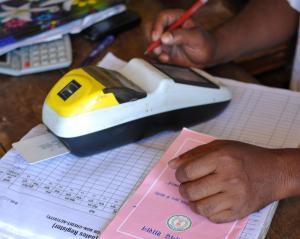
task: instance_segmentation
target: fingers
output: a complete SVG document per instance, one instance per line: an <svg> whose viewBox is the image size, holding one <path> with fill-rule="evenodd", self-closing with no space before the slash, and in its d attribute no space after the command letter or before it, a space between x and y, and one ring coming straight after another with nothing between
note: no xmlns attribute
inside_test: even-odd
<svg viewBox="0 0 300 239"><path fill-rule="evenodd" d="M173 23L183 14L183 10L167 10L160 13L157 18L153 25L152 34L152 40L155 41L159 39L167 26L171 25Z"/></svg>
<svg viewBox="0 0 300 239"><path fill-rule="evenodd" d="M210 221L211 221L215 223L225 223L235 221L233 220L241 219L241 217L232 210L228 209L217 213L213 215L208 217Z"/></svg>
<svg viewBox="0 0 300 239"><path fill-rule="evenodd" d="M183 198L184 198L190 201L195 201L203 199L219 193L223 191L224 186L218 175L212 174L214 175L209 175L207 176L191 182L185 183L180 185L179 190L179 191Z"/></svg>
<svg viewBox="0 0 300 239"><path fill-rule="evenodd" d="M158 56L162 54L162 47L158 46L160 47L158 47L153 50L154 54L158 55Z"/></svg>
<svg viewBox="0 0 300 239"><path fill-rule="evenodd" d="M194 212L212 220L224 220L226 215L224 215L220 214L226 211L231 211L232 203L229 197L224 193L220 193L213 196L200 200L193 202L190 203L190 207Z"/></svg>
<svg viewBox="0 0 300 239"><path fill-rule="evenodd" d="M161 42L160 47L157 47L153 52L160 61L164 63L193 67L202 67L212 57L214 49L212 38L208 33L200 28L201 27L196 28L194 23L190 18L178 29L170 32L165 30L182 15L183 11L181 10L168 10L159 14L159 15L154 23L147 23L145 26L146 36L149 42L160 40Z"/></svg>
<svg viewBox="0 0 300 239"><path fill-rule="evenodd" d="M217 167L218 163L217 162L217 158L214 157L212 152L212 154L202 156L201 159L195 160L190 161L189 163L185 163L179 166L176 171L175 175L177 180L181 183L183 183L195 180L211 174L216 172Z"/></svg>
<svg viewBox="0 0 300 239"><path fill-rule="evenodd" d="M150 41L155 41L161 38L162 35L166 28L176 21L182 15L184 11L180 9L174 9L172 10L167 10L160 13L154 22L149 22L145 24L145 30L147 38ZM194 27L195 27L195 23L190 19L188 19L182 26L182 28L187 29Z"/></svg>
<svg viewBox="0 0 300 239"><path fill-rule="evenodd" d="M243 217L267 204L275 198L272 194L275 190L273 184L273 172L277 170L273 168L270 158L274 159L273 151L234 141L222 140L216 140L208 144L199 146L183 154L169 163L170 167L176 169L175 175L178 181L181 182L179 189L180 194L189 201L193 210L198 213L217 223L232 221ZM267 188L272 190L265 190ZM262 185L268 185L267 187Z"/></svg>
<svg viewBox="0 0 300 239"><path fill-rule="evenodd" d="M220 140L216 140L212 142L207 144L201 145L186 152L182 154L176 158L170 161L169 162L168 164L170 168L176 169L181 165L184 163L188 163L188 162L196 159L210 152L211 152L215 151L218 146L221 143Z"/></svg>
<svg viewBox="0 0 300 239"><path fill-rule="evenodd" d="M177 169L175 175L179 182L183 183L195 180L203 177L213 173L216 171L218 164L218 155L217 157L218 152L217 148L223 142L219 141L213 141L211 143L199 146L187 152L175 159L169 162L169 166L174 169Z"/></svg>
<svg viewBox="0 0 300 239"><path fill-rule="evenodd" d="M203 46L203 42L207 40L204 31L202 33L201 29L197 28L185 29L181 28L170 32L165 32L161 37L162 44L175 46L178 45L193 46L197 46L201 47L202 44Z"/></svg>
<svg viewBox="0 0 300 239"><path fill-rule="evenodd" d="M165 53L161 53L158 58L160 62L164 63L168 63L170 60L170 56L169 55Z"/></svg>

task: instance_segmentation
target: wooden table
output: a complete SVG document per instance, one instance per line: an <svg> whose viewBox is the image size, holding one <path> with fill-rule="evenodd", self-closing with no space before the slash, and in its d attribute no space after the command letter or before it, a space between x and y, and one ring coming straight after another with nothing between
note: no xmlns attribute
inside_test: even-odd
<svg viewBox="0 0 300 239"><path fill-rule="evenodd" d="M67 70L62 70L30 75L22 77L11 77L0 74L0 143L7 149L11 148L11 143L17 141L27 132L33 127L41 122L41 112L43 103L46 95L53 85L63 74ZM277 239L281 238L296 239L300 238L300 198L294 198L281 201L267 236L268 239ZM123 59L128 60L133 57L144 57L143 53L146 45L144 38L142 24L141 26L124 33L118 37L115 43L104 52L100 54L95 62L99 61L107 51L111 51ZM164 8L167 1L149 0L144 1L132 0L130 4L130 8L137 10L142 16L143 21L149 20L162 9ZM85 40L81 35L72 37L74 62L70 68L75 68L88 53L93 48L93 44ZM214 16L210 24L206 21L206 17L209 11L203 10L203 17L199 20L211 27L216 26L218 17L222 19L231 17L225 9L222 15ZM233 73L231 69L230 74L236 74L238 70Z"/></svg>

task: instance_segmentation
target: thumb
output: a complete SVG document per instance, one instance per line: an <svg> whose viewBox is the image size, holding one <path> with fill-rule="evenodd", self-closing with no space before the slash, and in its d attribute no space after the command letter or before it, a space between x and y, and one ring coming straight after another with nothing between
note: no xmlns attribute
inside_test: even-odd
<svg viewBox="0 0 300 239"><path fill-rule="evenodd" d="M184 29L180 28L171 32L166 32L162 35L161 40L163 44L168 45L191 45L189 46L201 45L202 42L206 40L205 36L202 32L195 28L191 29Z"/></svg>

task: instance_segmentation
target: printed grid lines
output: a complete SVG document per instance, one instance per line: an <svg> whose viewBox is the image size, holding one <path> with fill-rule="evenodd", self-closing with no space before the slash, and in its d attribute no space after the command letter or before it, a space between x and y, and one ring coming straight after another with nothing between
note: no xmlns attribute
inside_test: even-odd
<svg viewBox="0 0 300 239"><path fill-rule="evenodd" d="M10 167L3 167L7 164L0 164L0 184L7 184L7 189L26 194L59 204L103 218L111 218L117 211L127 197L137 186L146 173L160 157L163 152L135 144L133 144L86 158L80 158L70 155L47 161L31 166L25 167L18 175L15 171L14 177L10 177L10 171L15 167L12 162ZM10 159L16 156L14 152L9 152L7 156Z"/></svg>

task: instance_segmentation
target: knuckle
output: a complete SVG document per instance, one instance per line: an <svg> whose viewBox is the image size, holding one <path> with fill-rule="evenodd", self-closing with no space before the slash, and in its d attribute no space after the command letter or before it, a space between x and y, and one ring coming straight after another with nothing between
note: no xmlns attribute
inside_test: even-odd
<svg viewBox="0 0 300 239"><path fill-rule="evenodd" d="M233 174L229 181L232 186L238 187L238 189L245 189L247 186L247 181L245 177L245 176L240 173L235 173L237 174Z"/></svg>
<svg viewBox="0 0 300 239"><path fill-rule="evenodd" d="M231 186L240 188L242 186L240 186L242 183L242 181L240 177L235 176L233 177L229 180L229 182Z"/></svg>
<svg viewBox="0 0 300 239"><path fill-rule="evenodd" d="M234 177L229 180L230 187L237 193L242 196L245 195L247 195L247 186L244 180L240 177Z"/></svg>
<svg viewBox="0 0 300 239"><path fill-rule="evenodd" d="M224 150L220 153L222 154L220 158L224 164L229 165L230 165L236 164L236 160L237 162L236 158L231 156L230 154L231 153Z"/></svg>
<svg viewBox="0 0 300 239"><path fill-rule="evenodd" d="M218 165L222 168L226 168L230 173L230 175L237 176L239 176L244 169L243 168L242 162L240 158L233 156L230 152L224 151L220 153L220 155L219 159L220 165Z"/></svg>

